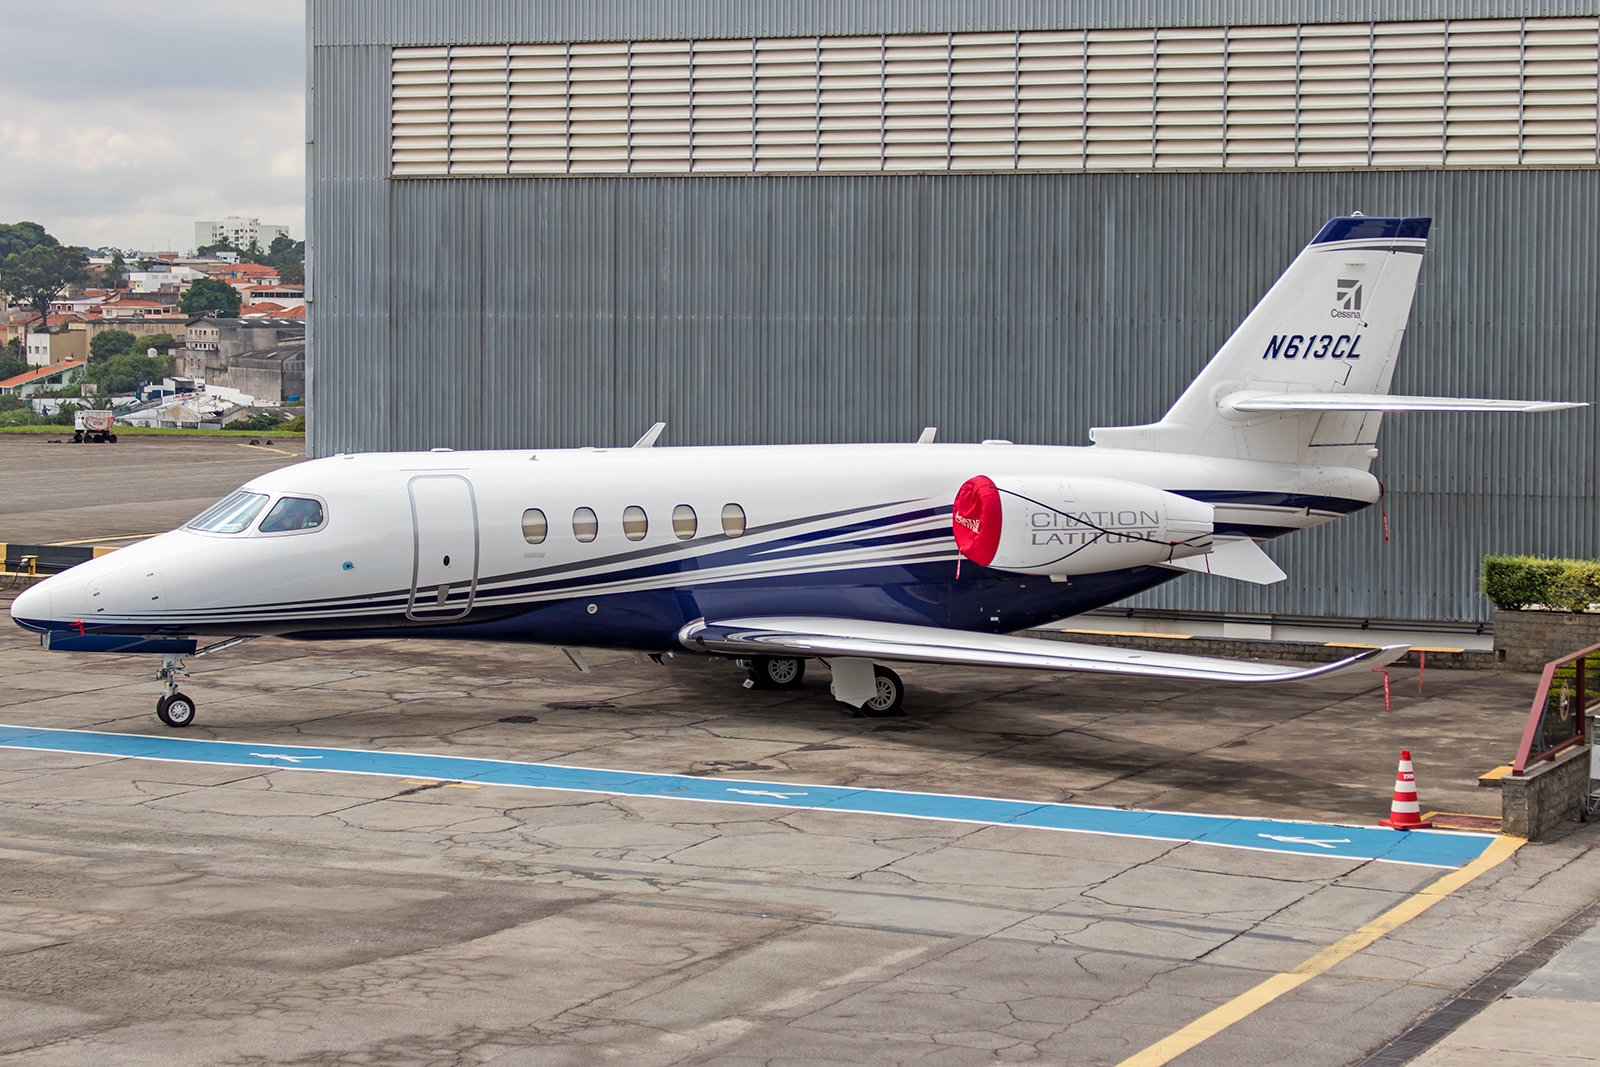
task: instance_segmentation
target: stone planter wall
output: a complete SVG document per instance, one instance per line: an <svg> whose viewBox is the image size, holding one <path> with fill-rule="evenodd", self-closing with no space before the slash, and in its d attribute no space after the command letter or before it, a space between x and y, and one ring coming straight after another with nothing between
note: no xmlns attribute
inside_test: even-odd
<svg viewBox="0 0 1600 1067"><path fill-rule="evenodd" d="M1568 819L1584 820L1586 796L1589 790L1590 747L1580 746L1551 760L1529 766L1523 777L1508 775L1501 779L1503 814L1503 833L1535 840Z"/></svg>
<svg viewBox="0 0 1600 1067"><path fill-rule="evenodd" d="M1500 667L1512 670L1538 672L1549 662L1600 642L1600 613L1581 614L1566 612L1496 610L1493 617L1494 645Z"/></svg>

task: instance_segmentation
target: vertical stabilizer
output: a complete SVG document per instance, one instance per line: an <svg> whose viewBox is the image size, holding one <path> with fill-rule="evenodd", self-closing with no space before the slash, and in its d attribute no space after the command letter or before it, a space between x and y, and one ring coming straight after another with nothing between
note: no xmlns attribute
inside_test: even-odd
<svg viewBox="0 0 1600 1067"><path fill-rule="evenodd" d="M1387 394L1409 314L1431 220L1427 218L1381 218L1356 215L1331 219L1292 263L1160 421L1146 426L1097 428L1090 433L1097 445L1213 456L1367 468L1381 418L1379 411L1262 413L1241 412L1223 401L1245 395L1340 393Z"/></svg>

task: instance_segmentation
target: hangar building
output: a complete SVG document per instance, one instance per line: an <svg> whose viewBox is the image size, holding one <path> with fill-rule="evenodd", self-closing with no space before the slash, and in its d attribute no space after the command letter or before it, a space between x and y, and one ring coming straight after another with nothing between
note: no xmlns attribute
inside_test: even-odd
<svg viewBox="0 0 1600 1067"><path fill-rule="evenodd" d="M797 0L786 2L568 0L310 0L308 80L309 314L313 451L625 445L660 418L667 444L909 440L931 424L943 439L1087 444L1087 428L1156 420L1326 217L1351 212L1434 216L1432 239L1394 389L1406 393L1599 400L1600 170L1597 105L1600 0L1201 0L1119 4L1087 0ZM1188 576L1137 603L1198 611L1476 622L1491 610L1475 589L1485 551L1596 556L1597 412L1592 409L1538 416L1416 415L1387 418L1375 471L1388 484L1387 524L1378 509L1269 546L1291 579L1267 588Z"/></svg>

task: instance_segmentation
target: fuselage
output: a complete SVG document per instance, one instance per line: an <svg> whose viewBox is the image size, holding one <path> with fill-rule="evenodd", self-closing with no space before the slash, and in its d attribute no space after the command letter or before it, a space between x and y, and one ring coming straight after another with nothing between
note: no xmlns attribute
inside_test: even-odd
<svg viewBox="0 0 1600 1067"><path fill-rule="evenodd" d="M1267 539L1325 522L1376 502L1380 487L1367 471L1115 449L989 443L766 446L356 454L307 462L254 479L241 490L264 498L236 532L182 528L73 568L20 595L11 609L17 623L34 630L160 635L277 634L326 638L390 633L655 650L676 648L678 630L695 619L756 613L825 615L993 632L1020 630L1110 603L1178 576L1152 565L1074 576L1067 580L990 570L960 559L951 531L952 499L966 480L978 475L1114 479L1165 490L1213 505L1216 534ZM292 513L296 507L318 511L314 528L268 530L263 516Z"/></svg>

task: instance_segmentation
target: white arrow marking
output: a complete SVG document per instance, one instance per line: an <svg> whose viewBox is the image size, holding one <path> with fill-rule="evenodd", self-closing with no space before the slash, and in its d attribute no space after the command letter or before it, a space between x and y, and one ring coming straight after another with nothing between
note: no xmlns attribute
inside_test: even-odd
<svg viewBox="0 0 1600 1067"><path fill-rule="evenodd" d="M805 792L785 793L779 792L730 788L726 791L746 795L771 797L781 799L790 799L794 797L809 795Z"/></svg>
<svg viewBox="0 0 1600 1067"><path fill-rule="evenodd" d="M1283 836L1260 833L1258 837L1286 843L1309 844L1328 849L1335 849L1338 844L1345 843L1350 843L1350 839L1316 839L1294 836Z"/></svg>
<svg viewBox="0 0 1600 1067"><path fill-rule="evenodd" d="M311 760L323 758L320 756L295 756L284 754L251 752L251 755L261 758L272 759L279 759L287 761L291 763L298 763L304 760Z"/></svg>

